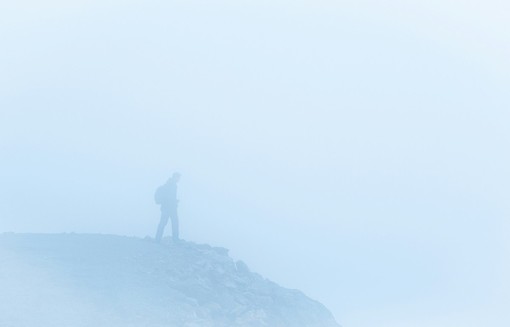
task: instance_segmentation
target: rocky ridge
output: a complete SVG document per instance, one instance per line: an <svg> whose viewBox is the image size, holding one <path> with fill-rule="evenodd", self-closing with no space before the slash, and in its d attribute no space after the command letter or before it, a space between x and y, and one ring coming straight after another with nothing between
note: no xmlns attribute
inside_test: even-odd
<svg viewBox="0 0 510 327"><path fill-rule="evenodd" d="M188 242L155 244L150 240L131 237L89 234L2 234L0 238L0 326L26 327L39 326L96 326L128 326L137 327L190 326L217 327L224 326L329 327L338 326L330 312L321 304L307 297L299 291L283 288L253 272L241 261L236 262L228 256L228 249Z"/></svg>

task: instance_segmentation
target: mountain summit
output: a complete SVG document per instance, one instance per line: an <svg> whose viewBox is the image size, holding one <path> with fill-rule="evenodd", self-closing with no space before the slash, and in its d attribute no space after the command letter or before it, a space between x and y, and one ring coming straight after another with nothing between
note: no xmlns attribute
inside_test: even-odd
<svg viewBox="0 0 510 327"><path fill-rule="evenodd" d="M45 326L58 327L117 327L170 327L213 326L338 327L331 313L321 304L307 297L299 291L283 288L253 272L241 261L236 262L229 257L227 249L187 242L155 244L149 240L130 237L88 234L1 234L0 239L0 326L25 327Z"/></svg>

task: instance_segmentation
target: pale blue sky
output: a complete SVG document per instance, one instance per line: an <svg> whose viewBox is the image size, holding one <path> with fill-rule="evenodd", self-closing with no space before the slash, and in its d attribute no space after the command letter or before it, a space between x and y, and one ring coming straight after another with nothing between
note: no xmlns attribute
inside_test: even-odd
<svg viewBox="0 0 510 327"><path fill-rule="evenodd" d="M344 327L392 326L508 326L510 297L509 230L510 132L508 7L504 1L388 1L383 4L373 1L90 1L19 1L0 5L0 198L0 231L31 232L99 232L142 236L154 234L159 210L153 203L153 190L175 170L183 172L180 190L183 238L230 248L233 256L247 262L251 268L287 287L298 288L328 306Z"/></svg>

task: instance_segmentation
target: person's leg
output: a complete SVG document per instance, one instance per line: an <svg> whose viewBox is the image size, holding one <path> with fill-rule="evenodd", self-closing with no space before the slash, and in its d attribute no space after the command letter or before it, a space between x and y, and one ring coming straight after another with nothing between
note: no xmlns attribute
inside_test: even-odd
<svg viewBox="0 0 510 327"><path fill-rule="evenodd" d="M161 242L162 237L164 232L164 230L168 222L169 217L167 213L164 213L162 210L161 214L160 223L159 223L155 239L157 243Z"/></svg>
<svg viewBox="0 0 510 327"><path fill-rule="evenodd" d="M178 219L177 210L175 210L171 216L172 226L172 237L174 242L179 240L179 223Z"/></svg>

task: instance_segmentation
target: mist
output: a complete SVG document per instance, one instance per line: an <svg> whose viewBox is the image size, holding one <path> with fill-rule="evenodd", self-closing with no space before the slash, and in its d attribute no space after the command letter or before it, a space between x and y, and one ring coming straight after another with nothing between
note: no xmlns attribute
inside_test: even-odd
<svg viewBox="0 0 510 327"><path fill-rule="evenodd" d="M508 4L494 0L481 2L433 1L423 4L394 1L382 4L372 2L204 1L136 1L20 2L0 5L0 199L0 232L33 233L93 233L154 237L160 213L153 199L154 190L176 171L182 174L178 192L182 239L229 248L233 258L242 259L254 270L286 287L299 289L327 306L343 326L507 326L510 320L506 309L510 303L509 226L508 186L510 181L508 86L510 45L506 36Z"/></svg>

